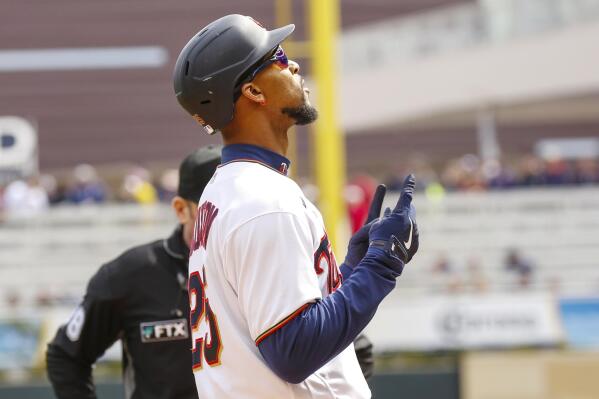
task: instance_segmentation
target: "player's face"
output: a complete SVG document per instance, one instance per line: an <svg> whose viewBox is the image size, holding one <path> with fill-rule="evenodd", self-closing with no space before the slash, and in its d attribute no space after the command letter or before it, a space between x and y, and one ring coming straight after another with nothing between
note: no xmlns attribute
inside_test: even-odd
<svg viewBox="0 0 599 399"><path fill-rule="evenodd" d="M302 125L313 122L317 117L317 110L311 105L309 96L310 92L305 86L304 78L300 74L300 69L299 64L292 60L287 60L286 63L280 62L274 62L258 74L255 79L256 84L260 87L266 101L263 105L267 107L273 118L277 119L282 117L291 119L293 123Z"/></svg>

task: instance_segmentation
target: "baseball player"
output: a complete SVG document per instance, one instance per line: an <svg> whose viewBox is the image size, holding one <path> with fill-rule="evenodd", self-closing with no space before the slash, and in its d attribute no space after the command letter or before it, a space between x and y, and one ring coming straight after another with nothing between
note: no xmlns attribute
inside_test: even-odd
<svg viewBox="0 0 599 399"><path fill-rule="evenodd" d="M190 370L191 359L190 352L189 305L187 291L187 264L198 199L220 161L220 147L210 146L199 149L187 157L180 166L178 194L171 202L180 224L170 237L133 248L101 267L91 279L83 300L67 324L61 327L47 349L47 365L48 375L58 399L86 399L96 398L92 377L92 364L118 339L122 340L125 398L185 399L197 397L193 376Z"/></svg>
<svg viewBox="0 0 599 399"><path fill-rule="evenodd" d="M295 29L292 24L269 32L249 16L228 15L211 23L195 35L183 49L175 65L174 86L178 102L210 133L220 132L225 145L222 152L222 161L201 197L190 251L189 274L190 323L192 331L192 361L198 393L200 398L370 398L370 391L358 364L352 342L372 318L380 302L395 287L396 279L417 251L418 233L411 204L415 181L412 175L406 178L398 204L378 218L385 188L379 187L372 209L375 217L350 240L347 260L338 268L321 215L288 176L287 131L293 124L309 124L317 118L317 111L311 104L297 63L287 58L280 44Z"/></svg>

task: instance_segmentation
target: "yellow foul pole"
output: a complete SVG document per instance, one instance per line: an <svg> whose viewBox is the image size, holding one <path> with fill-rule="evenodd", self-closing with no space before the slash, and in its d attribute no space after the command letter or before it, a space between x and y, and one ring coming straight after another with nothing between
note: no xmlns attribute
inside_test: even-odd
<svg viewBox="0 0 599 399"><path fill-rule="evenodd" d="M309 9L312 75L316 84L316 102L319 112L319 118L314 127L314 137L315 171L317 184L320 190L319 207L323 215L330 241L338 254L344 247L346 242L338 242L343 236L342 228L345 217L345 206L342 196L342 192L345 182L345 147L337 116L336 88L337 74L337 50L336 41L339 30L339 21L340 9L339 0L310 0Z"/></svg>

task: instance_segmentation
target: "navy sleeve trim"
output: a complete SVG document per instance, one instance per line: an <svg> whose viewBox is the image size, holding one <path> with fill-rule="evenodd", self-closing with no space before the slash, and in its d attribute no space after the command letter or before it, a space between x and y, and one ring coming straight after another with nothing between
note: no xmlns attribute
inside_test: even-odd
<svg viewBox="0 0 599 399"><path fill-rule="evenodd" d="M304 310L304 309L310 305L309 303L303 305L291 314L278 323L261 334L255 341L256 345L258 345L265 339L269 336L273 334L279 329L283 327L290 322L296 317L300 315Z"/></svg>

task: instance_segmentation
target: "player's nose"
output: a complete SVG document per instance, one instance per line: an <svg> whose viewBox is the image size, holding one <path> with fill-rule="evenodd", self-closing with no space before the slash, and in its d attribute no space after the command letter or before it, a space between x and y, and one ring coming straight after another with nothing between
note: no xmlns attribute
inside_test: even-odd
<svg viewBox="0 0 599 399"><path fill-rule="evenodd" d="M299 74L300 68L299 64L296 62L292 60L289 60L289 65L288 67L292 74Z"/></svg>

